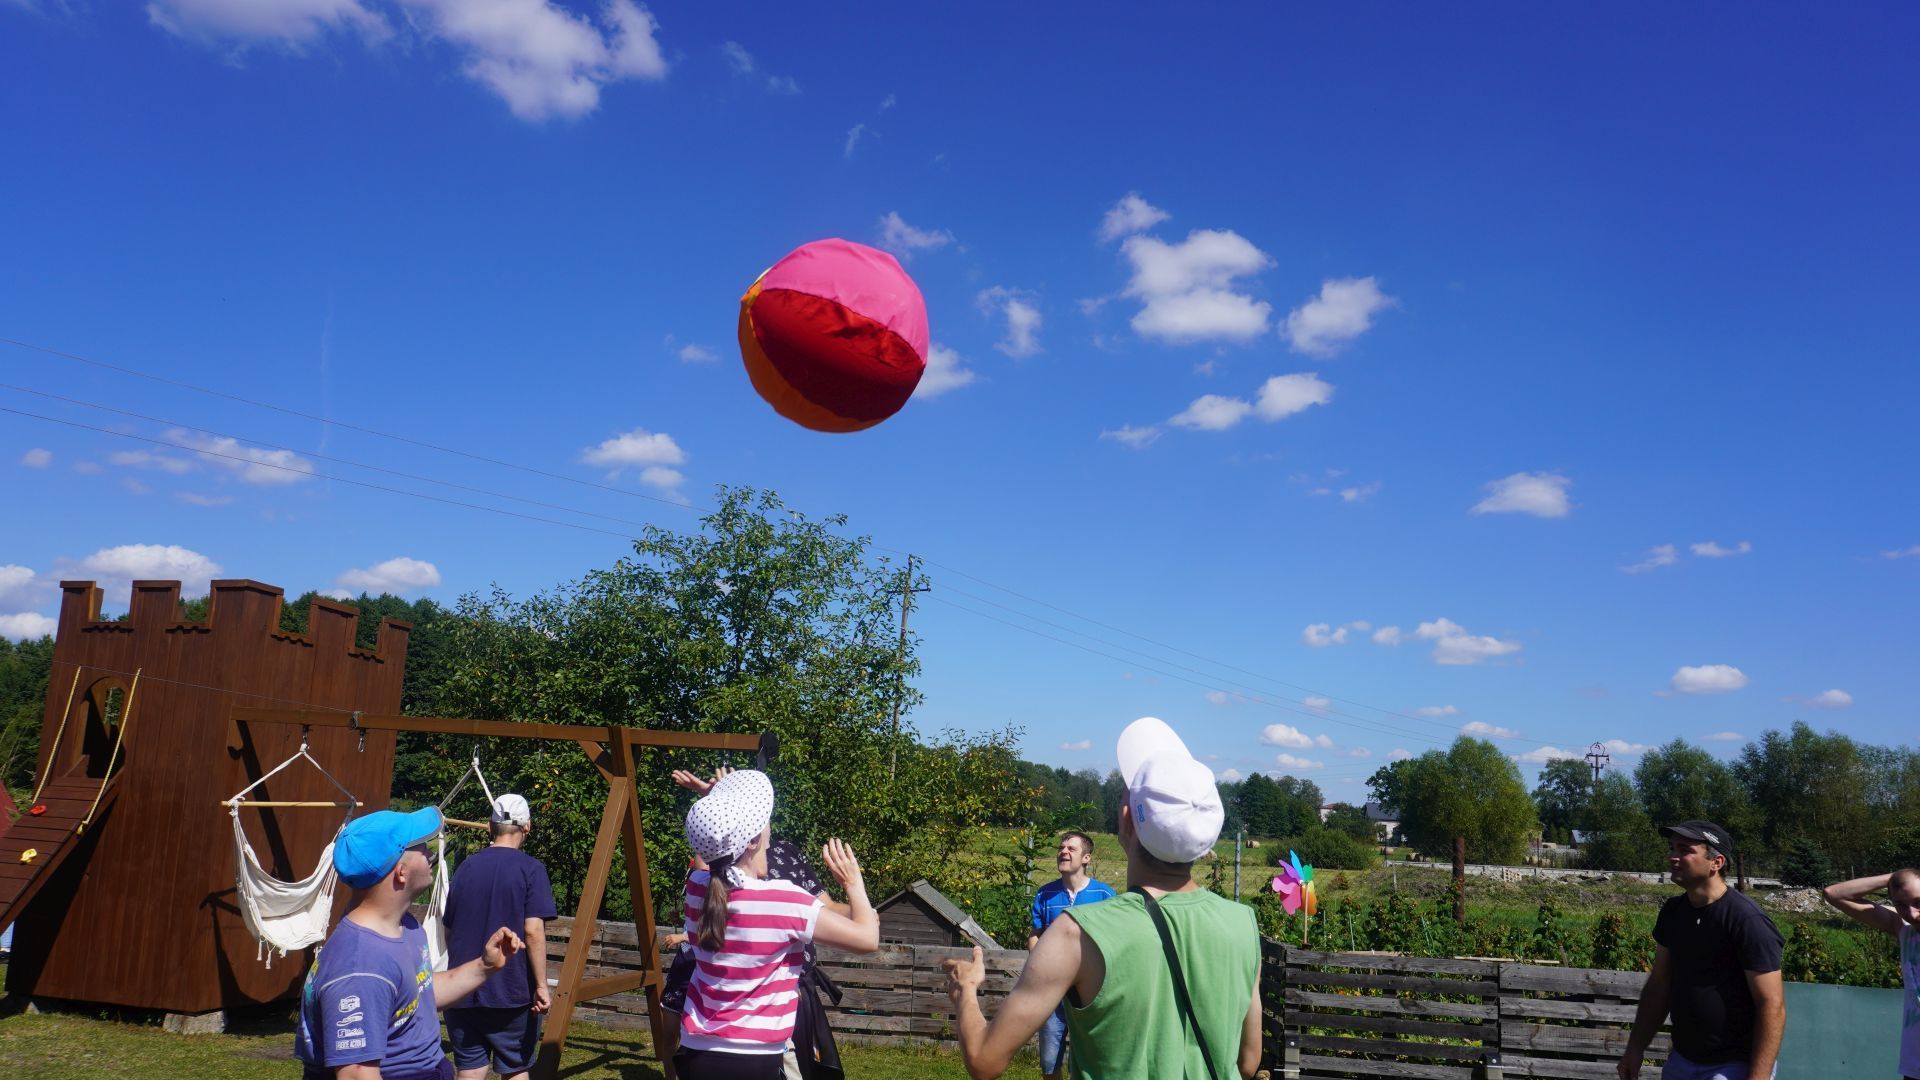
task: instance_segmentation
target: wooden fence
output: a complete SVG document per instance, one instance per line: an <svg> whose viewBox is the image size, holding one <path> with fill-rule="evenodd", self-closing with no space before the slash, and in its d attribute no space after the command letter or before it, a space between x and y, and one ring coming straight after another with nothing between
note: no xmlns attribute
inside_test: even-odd
<svg viewBox="0 0 1920 1080"><path fill-rule="evenodd" d="M1644 973L1541 966L1505 961L1406 957L1392 954L1328 953L1269 942L1264 943L1262 990L1266 1013L1265 1052L1277 1078L1370 1076L1459 1080L1535 1077L1610 1080L1628 1038ZM1664 1033L1654 1039L1642 1077L1656 1078L1670 1043Z"/></svg>
<svg viewBox="0 0 1920 1080"><path fill-rule="evenodd" d="M1386 954L1320 952L1268 941L1263 944L1262 992L1265 1006L1265 1063L1275 1078L1388 1077L1421 1080L1502 1080L1510 1077L1609 1080L1627 1039L1644 974L1556 967L1491 960L1417 958ZM845 991L841 1004L828 1009L836 1035L850 1042L953 1043L953 1022L940 961L968 955L970 950L946 947L885 946L872 955L858 956L822 948L819 966ZM638 967L637 937L631 923L601 923L589 950L588 979ZM583 1020L615 1028L646 1027L644 997L627 993L582 1004L576 1015ZM1027 956L1024 950L987 951L983 1008L990 1017L1018 977ZM571 933L571 920L561 918L548 923L549 970L556 973ZM1654 1040L1642 1077L1655 1080L1669 1043L1664 1033Z"/></svg>

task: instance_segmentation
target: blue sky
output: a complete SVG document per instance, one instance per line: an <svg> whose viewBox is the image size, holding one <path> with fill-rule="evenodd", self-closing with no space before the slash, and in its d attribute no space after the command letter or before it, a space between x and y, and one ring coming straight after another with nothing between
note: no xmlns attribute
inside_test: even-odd
<svg viewBox="0 0 1920 1080"><path fill-rule="evenodd" d="M934 590L912 616L926 666L920 729L1023 726L1030 757L1105 770L1119 727L1142 713L1167 717L1224 775L1292 771L1345 798L1395 750L1420 752L1471 726L1527 762L1612 739L1619 763L1677 734L1722 752L1797 717L1879 743L1910 740L1920 533L1911 413L1918 389L1907 314L1920 281L1920 86L1911 7L1615 12L1611 22L1529 4L1445 12L1384 5L1085 13L976 5L903 21L897 5L817 11L507 0L0 0L0 336L644 495L593 490L0 344L0 381L158 417L145 421L0 389L0 405L156 440L149 443L0 412L0 629L17 636L45 625L61 577L250 577L298 590L373 587L448 600L493 582L524 595L613 562L623 540L306 478L274 464L436 491L317 460L318 453L638 521L685 527L719 482L753 484L933 562ZM923 392L892 420L858 436L819 436L784 422L753 396L731 341L738 294L772 260L825 235L891 247L926 293L936 349Z"/></svg>

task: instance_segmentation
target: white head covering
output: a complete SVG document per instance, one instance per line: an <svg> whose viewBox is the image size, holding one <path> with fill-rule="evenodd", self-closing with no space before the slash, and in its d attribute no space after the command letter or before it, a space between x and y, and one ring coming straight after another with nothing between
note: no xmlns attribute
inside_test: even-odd
<svg viewBox="0 0 1920 1080"><path fill-rule="evenodd" d="M1225 814L1211 770L1192 757L1184 743L1170 727L1157 718L1143 717L1128 726L1121 734L1116 753L1137 835L1143 848L1158 859L1174 863L1190 862L1212 849L1222 827Z"/></svg>
<svg viewBox="0 0 1920 1080"><path fill-rule="evenodd" d="M495 798L492 805L491 822L512 825L524 828L530 827L530 806L522 795L509 793Z"/></svg>
<svg viewBox="0 0 1920 1080"><path fill-rule="evenodd" d="M694 852L707 863L738 859L753 840L768 827L774 803L774 791L766 774L753 770L738 770L720 779L689 811L686 822L686 836ZM741 884L745 879L736 867L729 867L727 878L731 884Z"/></svg>

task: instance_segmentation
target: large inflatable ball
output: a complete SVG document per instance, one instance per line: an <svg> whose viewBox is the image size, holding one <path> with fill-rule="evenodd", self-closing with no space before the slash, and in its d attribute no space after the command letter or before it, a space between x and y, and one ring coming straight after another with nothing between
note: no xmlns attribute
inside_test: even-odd
<svg viewBox="0 0 1920 1080"><path fill-rule="evenodd" d="M808 428L825 432L852 432L874 426L897 412L912 394L924 371L929 345L928 321L921 291L890 254L838 238L806 244L780 260L758 278L742 297L738 333L743 360L755 390L781 415Z"/></svg>

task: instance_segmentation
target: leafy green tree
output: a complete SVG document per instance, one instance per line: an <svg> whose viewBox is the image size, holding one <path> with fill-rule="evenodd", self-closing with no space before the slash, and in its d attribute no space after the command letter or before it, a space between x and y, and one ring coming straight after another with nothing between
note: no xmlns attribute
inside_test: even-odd
<svg viewBox="0 0 1920 1080"><path fill-rule="evenodd" d="M1577 757L1552 760L1540 772L1539 783L1532 795L1545 839L1559 843L1570 842L1572 830L1579 828L1592 792L1592 775L1588 766Z"/></svg>
<svg viewBox="0 0 1920 1080"><path fill-rule="evenodd" d="M1272 779L1264 774L1256 772L1240 782L1238 789L1237 808L1239 815L1252 835L1260 837L1275 837L1285 834L1285 816L1280 807L1280 794Z"/></svg>
<svg viewBox="0 0 1920 1080"><path fill-rule="evenodd" d="M37 778L34 773L37 762L45 698L52 665L53 639L48 636L16 642L0 637L0 780L24 797L30 795Z"/></svg>
<svg viewBox="0 0 1920 1080"><path fill-rule="evenodd" d="M1108 772L1101 785L1100 796L1101 817L1104 831L1118 834L1120 809L1125 803L1125 783L1116 768Z"/></svg>
<svg viewBox="0 0 1920 1080"><path fill-rule="evenodd" d="M1731 830L1737 841L1744 843L1754 819L1745 789L1730 766L1712 757L1708 752L1677 738L1646 754L1634 772L1634 780L1649 818L1658 826L1689 820L1711 820Z"/></svg>
<svg viewBox="0 0 1920 1080"><path fill-rule="evenodd" d="M845 519L809 520L768 493L722 488L718 507L688 534L651 526L634 543L634 556L548 592L519 601L503 593L463 597L449 625L449 675L440 693L443 708L458 716L687 731L772 733L780 739L775 830L811 851L831 835L847 839L860 854L876 897L921 875L959 887L955 856L997 822L1033 820L1034 792L1020 783L1014 731L981 738L952 734L928 746L890 728L892 708L917 704L915 642L900 646L896 622L901 573L884 559L869 559L868 541L838 535ZM578 894L606 785L575 747L512 748L492 754L504 786L516 787L533 801L537 822L530 848L546 861L558 892ZM643 752L637 773L658 911L674 911L686 851L682 823L689 799L668 778L674 767L705 771L723 762L716 754ZM442 740L439 749L456 773L468 750L464 740Z"/></svg>
<svg viewBox="0 0 1920 1080"><path fill-rule="evenodd" d="M1275 822L1277 831L1269 835L1281 836L1301 834L1320 827L1319 809L1323 802L1323 795L1318 786L1309 780L1283 775L1274 781L1278 799L1278 818Z"/></svg>
<svg viewBox="0 0 1920 1080"><path fill-rule="evenodd" d="M1378 825L1368 817L1364 808L1343 802L1339 802L1332 805L1324 824L1326 829L1345 834L1362 845L1376 846L1379 838Z"/></svg>
<svg viewBox="0 0 1920 1080"><path fill-rule="evenodd" d="M1838 877L1831 862L1819 846L1803 837L1790 842L1780 866L1780 877L1783 884L1794 887L1817 887L1832 883Z"/></svg>
<svg viewBox="0 0 1920 1080"><path fill-rule="evenodd" d="M1795 841L1804 840L1818 846L1837 866L1858 867L1870 853L1887 823L1877 819L1864 797L1879 786L1857 744L1840 733L1819 734L1803 722L1795 722L1787 734L1773 729L1745 747L1733 767L1759 816L1759 849L1781 857Z"/></svg>
<svg viewBox="0 0 1920 1080"><path fill-rule="evenodd" d="M1667 847L1649 817L1631 780L1620 772L1608 772L1594 788L1581 825L1587 835L1583 853L1585 865L1596 869L1641 871L1660 870Z"/></svg>
<svg viewBox="0 0 1920 1080"><path fill-rule="evenodd" d="M1519 861L1537 825L1536 811L1514 763L1489 742L1461 735L1446 752L1437 750L1378 769L1368 784L1376 800L1399 811L1402 831L1416 849L1435 858L1451 857L1453 838L1465 838L1469 860L1494 863Z"/></svg>

